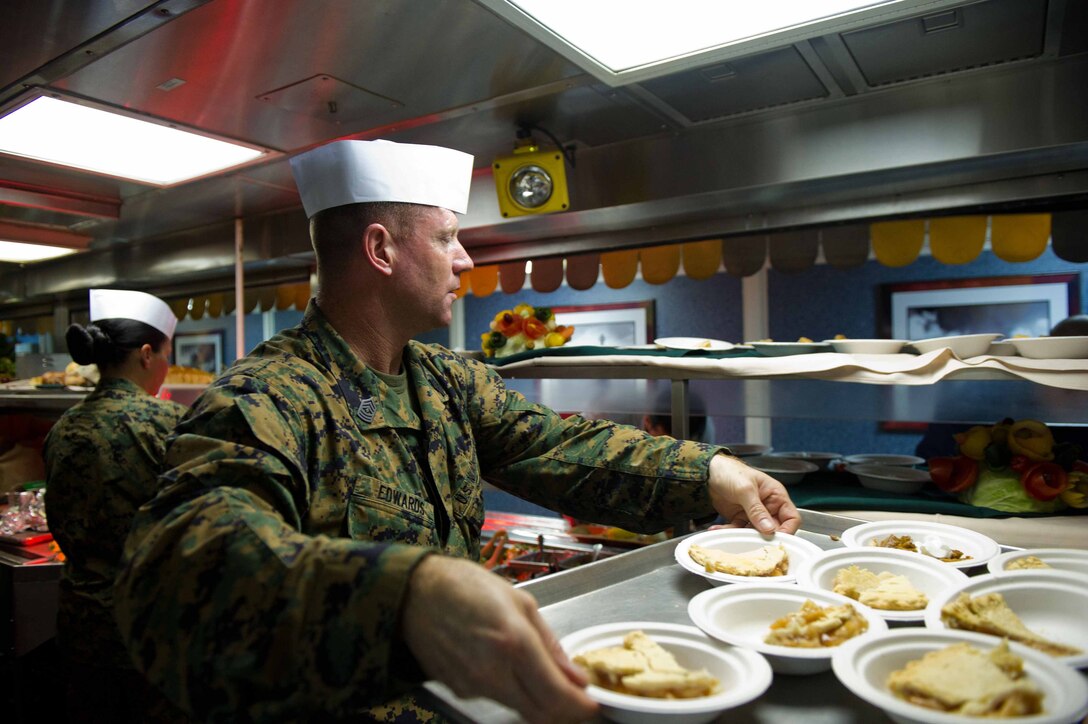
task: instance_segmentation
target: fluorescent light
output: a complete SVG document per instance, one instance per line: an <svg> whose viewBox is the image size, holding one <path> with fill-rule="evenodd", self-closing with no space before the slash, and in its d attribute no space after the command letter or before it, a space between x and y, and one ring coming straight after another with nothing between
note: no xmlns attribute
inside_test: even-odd
<svg viewBox="0 0 1088 724"><path fill-rule="evenodd" d="M746 0L526 0L476 0L608 84L617 85L645 80L680 70L787 45L819 35L843 32L868 24L888 22L914 14L939 10L965 0Z"/></svg>
<svg viewBox="0 0 1088 724"><path fill-rule="evenodd" d="M132 117L42 95L0 119L0 152L6 153L157 185L169 185L217 172L260 157L265 152Z"/></svg>
<svg viewBox="0 0 1088 724"><path fill-rule="evenodd" d="M23 263L39 261L55 258L75 253L75 249L61 247L6 241L0 241L0 261L6 262Z"/></svg>

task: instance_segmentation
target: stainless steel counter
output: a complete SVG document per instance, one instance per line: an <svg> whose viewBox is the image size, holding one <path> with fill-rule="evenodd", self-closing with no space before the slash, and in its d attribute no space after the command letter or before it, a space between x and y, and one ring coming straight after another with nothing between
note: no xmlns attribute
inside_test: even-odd
<svg viewBox="0 0 1088 724"><path fill-rule="evenodd" d="M690 574L675 562L674 550L681 539L674 539L607 560L519 585L536 597L543 616L559 638L588 626L616 622L642 620L692 624L686 612L689 599L713 586L704 579ZM717 721L733 724L758 723L850 724L891 721L881 711L856 697L842 686L830 670L817 675L801 676L775 675L771 687L760 698L744 706L724 712ZM515 712L487 699L460 700L446 687L431 681L426 687L440 710L457 721L508 724L521 721ZM804 528L799 535L826 550L843 546L831 537L862 520L804 510Z"/></svg>

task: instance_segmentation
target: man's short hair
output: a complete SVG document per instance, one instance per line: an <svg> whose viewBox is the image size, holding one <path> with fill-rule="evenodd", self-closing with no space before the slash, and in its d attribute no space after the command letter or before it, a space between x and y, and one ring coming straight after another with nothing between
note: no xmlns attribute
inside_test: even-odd
<svg viewBox="0 0 1088 724"><path fill-rule="evenodd" d="M363 232L370 224L379 223L395 235L402 233L414 222L419 205L399 202L369 202L333 207L319 212L310 219L310 232L312 244L317 256L319 268L324 262L338 265L355 247L351 242L360 238Z"/></svg>

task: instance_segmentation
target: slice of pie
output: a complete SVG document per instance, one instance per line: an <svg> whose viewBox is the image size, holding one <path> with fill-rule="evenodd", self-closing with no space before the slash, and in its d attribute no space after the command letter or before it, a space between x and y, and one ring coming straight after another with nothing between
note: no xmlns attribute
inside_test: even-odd
<svg viewBox="0 0 1088 724"><path fill-rule="evenodd" d="M763 640L768 644L801 648L810 648L833 647L868 630L868 623L851 604L822 607L807 598L800 609L774 621L770 627L770 632Z"/></svg>
<svg viewBox="0 0 1088 724"><path fill-rule="evenodd" d="M587 651L573 657L573 662L586 670L591 682L598 686L622 693L655 698L691 698L707 696L720 691L720 682L704 669L690 670L681 666L671 654L641 631L634 631L625 636L623 645Z"/></svg>
<svg viewBox="0 0 1088 724"><path fill-rule="evenodd" d="M692 544L689 548L689 554L694 561L703 566L708 573L718 572L741 576L766 577L786 575L789 567L788 555L782 545L768 545L754 550L737 553L733 553Z"/></svg>
<svg viewBox="0 0 1088 724"><path fill-rule="evenodd" d="M1024 677L1022 660L1008 650L1007 643L1003 642L988 654L965 643L957 643L946 648L926 653L921 659L910 661L904 668L891 673L886 682L889 689L895 696L916 705L940 711L970 716L1007 718L1042 713L1043 693Z"/></svg>
<svg viewBox="0 0 1088 724"><path fill-rule="evenodd" d="M1052 567L1038 557L1033 555L1015 559L1011 561L1005 566L1005 570L1019 570L1042 569L1048 569Z"/></svg>
<svg viewBox="0 0 1088 724"><path fill-rule="evenodd" d="M925 593L915 589L907 577L884 571L876 573L855 565L837 571L833 584L833 591L849 597L874 609L905 611L924 609L928 603L928 598Z"/></svg>
<svg viewBox="0 0 1088 724"><path fill-rule="evenodd" d="M950 628L964 629L998 636L1021 643L1057 657L1077 655L1083 652L1079 649L1053 642L1028 629L1008 605L1000 593L990 593L972 598L968 593L961 593L955 600L942 607L941 620Z"/></svg>

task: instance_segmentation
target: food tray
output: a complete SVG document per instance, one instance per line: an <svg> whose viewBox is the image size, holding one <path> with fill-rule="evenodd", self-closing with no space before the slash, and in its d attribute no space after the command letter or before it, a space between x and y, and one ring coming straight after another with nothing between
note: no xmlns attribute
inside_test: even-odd
<svg viewBox="0 0 1088 724"><path fill-rule="evenodd" d="M684 538L678 538L519 585L537 599L542 615L559 638L594 625L639 620L691 625L686 606L695 595L711 588L709 581L692 575L675 562L674 550ZM842 686L831 671L805 676L776 675L768 691L754 701L723 713L716 721L733 724L779 722L817 721L821 724L849 724L890 721L882 711L855 696ZM433 706L455 721L491 724L512 724L521 720L512 710L486 699L460 699L441 683L429 682L424 686ZM825 550L843 547L837 538L849 527L865 521L809 510L803 511L805 529L797 534Z"/></svg>

